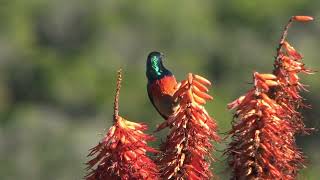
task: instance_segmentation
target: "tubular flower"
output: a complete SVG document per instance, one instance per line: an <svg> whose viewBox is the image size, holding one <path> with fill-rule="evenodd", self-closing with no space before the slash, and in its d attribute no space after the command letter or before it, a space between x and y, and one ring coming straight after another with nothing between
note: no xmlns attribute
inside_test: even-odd
<svg viewBox="0 0 320 180"><path fill-rule="evenodd" d="M309 16L292 16L285 28L280 41L275 61L273 74L264 74L254 73L254 88L249 91L243 96L227 105L229 109L236 109L235 118L232 129L230 133L232 140L226 153L229 155L230 165L233 169L233 179L295 179L298 171L303 166L304 157L295 145L295 135L299 132L307 132L299 108L305 106L302 101L303 99L300 94L300 90L306 90L304 85L299 82L298 73L302 72L311 75L312 71L306 68L302 62L302 55L295 50L286 40L288 29L293 21L306 22L314 20Z"/></svg>
<svg viewBox="0 0 320 180"><path fill-rule="evenodd" d="M226 152L229 158L229 164L233 169L233 179L294 179L296 175L296 171L302 164L302 156L296 148L292 134L293 130L288 120L290 117L282 106L278 104L267 95L271 87L279 86L276 77L271 74L264 74L254 73L254 88L248 91L247 93L228 105L229 109L236 109L235 118L232 124L232 129L229 133L231 136L232 140Z"/></svg>
<svg viewBox="0 0 320 180"><path fill-rule="evenodd" d="M153 140L151 136L144 134L142 131L147 129L146 125L129 121L119 116L115 125L111 127L106 135L103 139L98 145L91 149L89 156L96 156L87 163L90 169L97 164L97 168L93 170L85 177L89 180L94 180L125 179L157 179L157 173L156 166L151 159L146 156L146 151L153 152L157 152L151 148L146 145L146 141Z"/></svg>
<svg viewBox="0 0 320 180"><path fill-rule="evenodd" d="M312 74L313 72L305 67L302 61L302 55L293 48L286 40L287 34L288 29L292 22L293 21L299 21L304 22L313 20L313 18L309 16L293 16L289 21L286 27L280 40L279 46L277 50L277 55L275 59L274 66L274 70L273 74L276 75L280 85L275 91L275 99L285 99L290 103L288 104L293 104L293 108L299 108L301 104L302 97L298 94L302 90L306 90L304 85L299 82L298 73Z"/></svg>
<svg viewBox="0 0 320 180"><path fill-rule="evenodd" d="M200 76L189 73L188 78L177 85L177 90L174 95L174 98L179 102L179 106L173 115L170 116L167 121L158 126L158 131L166 127L170 127L171 129L166 141L162 144L161 149L162 153L158 159L158 163L160 167L160 173L162 178L167 179L210 179L213 175L210 170L210 163L214 159L210 156L213 148L211 141L217 141L220 139L216 132L217 126L215 121L208 113L203 106L207 100L212 100L213 98L207 94L208 90L207 86L211 85L210 81Z"/></svg>
<svg viewBox="0 0 320 180"><path fill-rule="evenodd" d="M286 27L281 39L277 50L277 54L274 65L275 69L274 69L273 73L277 78L280 86L273 88L270 94L276 101L278 103L284 107L287 111L291 113L292 119L290 119L290 122L294 128L295 132L301 132L306 133L308 129L306 129L301 114L298 110L300 107L307 106L302 103L303 99L300 94L300 90L306 90L305 85L300 83L298 73L312 74L313 72L309 69L307 69L302 61L302 55L298 52L288 43L286 39L288 28L292 21L308 22L313 20L313 18L309 16L293 16Z"/></svg>
<svg viewBox="0 0 320 180"><path fill-rule="evenodd" d="M280 86L276 87L271 93L275 100L290 112L292 116L291 122L295 129L295 132L306 132L306 130L301 114L298 110L301 106L307 106L303 104L303 99L300 94L300 90L306 90L305 85L299 82L299 78L298 73L302 72L308 74L312 73L312 71L305 68L303 63L301 62L302 56L290 46L288 42L285 41L281 49L281 51L275 62L275 68L274 73L277 77Z"/></svg>
<svg viewBox="0 0 320 180"><path fill-rule="evenodd" d="M146 155L146 152L158 152L155 150L147 146L147 141L154 140L152 136L147 135L142 132L147 129L146 125L129 121L118 115L118 100L121 78L121 69L119 73L115 100L114 125L109 129L107 133L98 145L91 149L88 156L93 157L87 164L90 171L85 178L88 180L104 180L121 179L125 180L130 179L139 179L151 180L158 179L158 176L156 164Z"/></svg>

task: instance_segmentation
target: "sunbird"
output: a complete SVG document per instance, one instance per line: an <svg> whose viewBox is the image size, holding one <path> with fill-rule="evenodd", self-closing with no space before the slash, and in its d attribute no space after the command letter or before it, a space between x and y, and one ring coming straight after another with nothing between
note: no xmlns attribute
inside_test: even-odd
<svg viewBox="0 0 320 180"><path fill-rule="evenodd" d="M155 51L148 54L146 65L146 75L148 80L147 89L148 95L151 102L155 108L164 119L168 119L168 117L174 113L176 108L177 108L178 104L176 100L174 100L173 96L176 90L177 82L174 76L169 70L164 67L163 62L164 58L164 54L160 52Z"/></svg>

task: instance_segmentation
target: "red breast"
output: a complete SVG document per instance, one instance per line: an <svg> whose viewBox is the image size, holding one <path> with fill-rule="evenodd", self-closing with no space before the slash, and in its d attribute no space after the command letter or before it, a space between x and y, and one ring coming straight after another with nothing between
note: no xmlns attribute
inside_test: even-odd
<svg viewBox="0 0 320 180"><path fill-rule="evenodd" d="M174 101L172 97L176 90L175 88L177 84L175 77L171 75L172 76L166 76L158 80L155 80L149 87L149 92L152 99L154 105L161 115L165 117L166 118L171 115L174 111L174 107L175 105Z"/></svg>

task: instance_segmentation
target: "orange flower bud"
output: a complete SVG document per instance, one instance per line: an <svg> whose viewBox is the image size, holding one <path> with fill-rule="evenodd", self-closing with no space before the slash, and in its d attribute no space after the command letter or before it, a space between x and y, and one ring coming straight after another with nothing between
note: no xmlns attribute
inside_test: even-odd
<svg viewBox="0 0 320 180"><path fill-rule="evenodd" d="M265 83L270 87L274 86L278 86L279 85L278 82L271 80L266 80Z"/></svg>
<svg viewBox="0 0 320 180"><path fill-rule="evenodd" d="M202 105L206 104L206 100L203 98L198 96L197 94L193 93L193 97L195 102L201 105Z"/></svg>
<svg viewBox="0 0 320 180"><path fill-rule="evenodd" d="M274 75L272 74L260 74L259 73L255 74L256 76L263 80L274 80L278 78Z"/></svg>
<svg viewBox="0 0 320 180"><path fill-rule="evenodd" d="M191 89L190 88L187 92L187 96L189 100L189 102L192 102L194 99L194 97Z"/></svg>
<svg viewBox="0 0 320 180"><path fill-rule="evenodd" d="M195 111L191 111L192 115L196 118L195 119L203 121L202 120L206 121L204 120L206 120L202 115Z"/></svg>
<svg viewBox="0 0 320 180"><path fill-rule="evenodd" d="M205 78L199 75L193 75L193 77L201 83L207 86L210 86L211 84L211 82Z"/></svg>
<svg viewBox="0 0 320 180"><path fill-rule="evenodd" d="M266 91L270 90L269 89L269 86L264 82L260 80L256 80L256 88Z"/></svg>
<svg viewBox="0 0 320 180"><path fill-rule="evenodd" d="M286 41L285 40L283 44L284 46L284 47L286 50L289 56L291 56L297 59L298 60L302 59L302 57L290 44Z"/></svg>
<svg viewBox="0 0 320 180"><path fill-rule="evenodd" d="M200 81L194 80L193 81L193 85L197 87L198 89L204 92L208 92L209 91L207 87L199 82Z"/></svg>
<svg viewBox="0 0 320 180"><path fill-rule="evenodd" d="M245 97L246 96L240 96L240 97L227 105L228 110L229 109L233 109L238 107L241 103Z"/></svg>
<svg viewBox="0 0 320 180"><path fill-rule="evenodd" d="M136 159L137 156L135 152L131 150L129 150L127 151L123 154L131 159L134 159L132 160Z"/></svg>
<svg viewBox="0 0 320 180"><path fill-rule="evenodd" d="M260 94L263 100L271 106L274 107L276 106L276 102L270 98L267 94L263 93Z"/></svg>
<svg viewBox="0 0 320 180"><path fill-rule="evenodd" d="M315 19L313 17L309 16L293 16L293 20L301 22L307 22L312 21Z"/></svg>
<svg viewBox="0 0 320 180"><path fill-rule="evenodd" d="M188 83L191 84L192 84L192 82L193 78L192 73L188 73Z"/></svg>
<svg viewBox="0 0 320 180"><path fill-rule="evenodd" d="M192 89L193 93L200 97L204 99L211 100L213 99L213 97L206 93L201 91L198 89L193 87Z"/></svg>

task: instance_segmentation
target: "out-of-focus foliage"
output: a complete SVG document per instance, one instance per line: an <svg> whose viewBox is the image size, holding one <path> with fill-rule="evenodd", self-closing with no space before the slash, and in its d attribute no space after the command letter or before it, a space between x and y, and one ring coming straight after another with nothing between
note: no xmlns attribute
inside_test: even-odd
<svg viewBox="0 0 320 180"><path fill-rule="evenodd" d="M112 103L115 86L115 72L121 65L124 69L124 78L120 101L122 116L142 120L150 126L151 133L162 120L148 100L146 91L145 62L148 51L159 50L166 54L166 66L172 70L178 79L184 78L186 73L191 72L202 75L213 81L213 93L215 100L207 106L208 111L217 119L221 134L230 129L231 115L226 109L226 104L245 92L250 86L252 71L271 72L276 47L283 27L291 15L310 15L320 18L320 1L316 0L305 1L277 0L262 1L242 0L220 0L180 1L161 0L156 1L92 0L54 0L13 0L0 2L0 163L0 180L23 179L36 179L61 180L80 179L85 173L86 156L89 148L94 146L102 137L98 133L109 127L112 121ZM289 32L289 41L304 55L305 63L313 69L319 70L320 25L318 21L306 24L295 24ZM298 137L298 144L309 158L308 167L301 174L302 179L317 179L320 175L320 150L319 133L308 136ZM310 92L304 94L313 108L304 112L308 126L319 128L320 88L319 74L301 80L309 85ZM216 154L221 161L215 164L216 174L224 179L230 175L225 168L225 160ZM161 138L165 138L165 133L156 134L158 141L150 145L157 146ZM226 145L217 145L221 151Z"/></svg>

